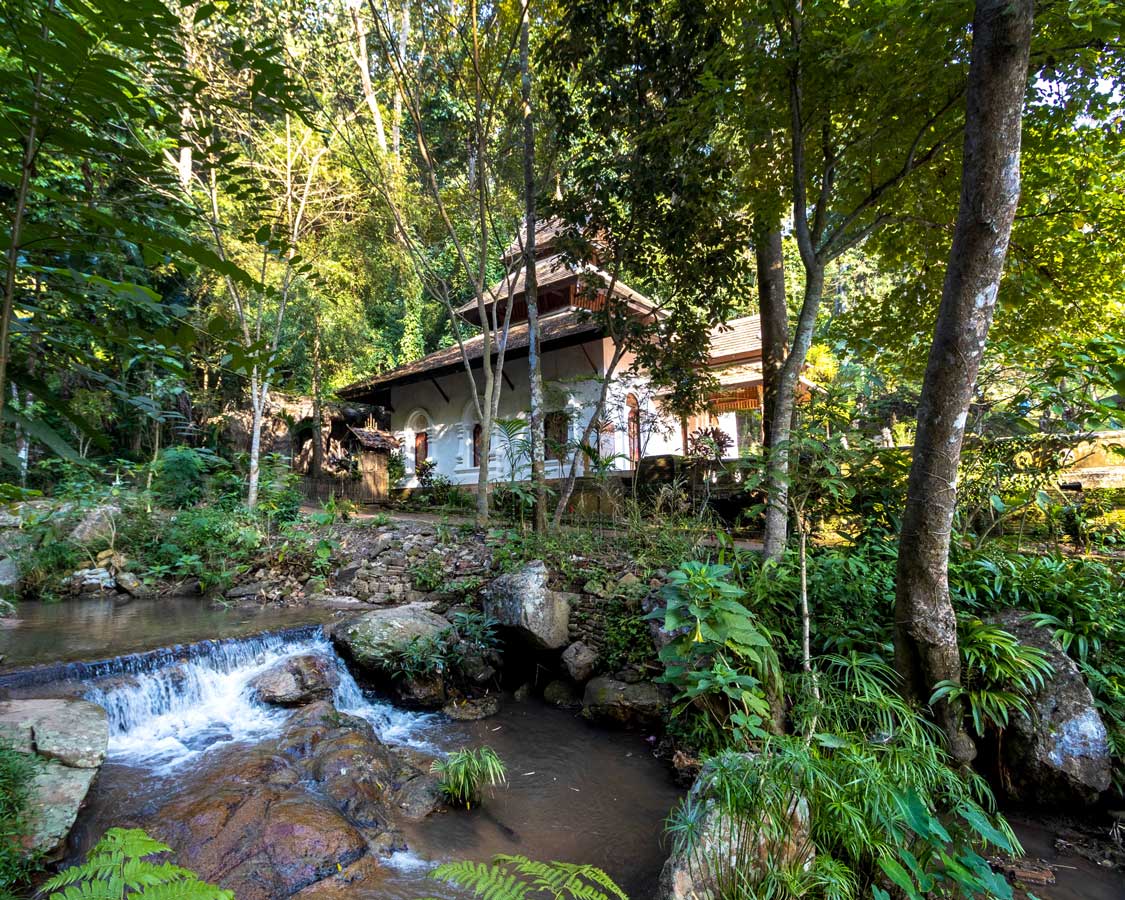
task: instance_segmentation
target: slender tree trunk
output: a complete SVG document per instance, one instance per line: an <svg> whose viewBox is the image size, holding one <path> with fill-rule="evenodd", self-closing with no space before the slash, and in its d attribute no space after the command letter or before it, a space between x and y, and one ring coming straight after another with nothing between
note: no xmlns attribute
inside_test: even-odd
<svg viewBox="0 0 1125 900"><path fill-rule="evenodd" d="M544 535L547 530L547 494L545 476L544 402L540 350L536 265L536 230L537 224L534 167L535 155L529 51L530 0L526 0L523 11L520 42L521 88L523 111L523 133L524 149L523 162L526 238L524 248L525 270L525 297L528 321L528 358L530 387L531 475L535 493L535 530Z"/></svg>
<svg viewBox="0 0 1125 900"><path fill-rule="evenodd" d="M251 439L249 459L247 506L251 510L255 509L258 501L260 477L260 466L261 432L264 415L264 408L268 389L265 385L259 386L258 376L256 370L251 379L251 402L252 408Z"/></svg>
<svg viewBox="0 0 1125 900"><path fill-rule="evenodd" d="M321 395L321 348L319 322L314 325L313 361L313 445L310 474L316 477L320 476L323 466L324 448L323 444L324 440L322 418L323 413Z"/></svg>
<svg viewBox="0 0 1125 900"><path fill-rule="evenodd" d="M759 219L755 223L755 251L759 298L759 309L762 349L763 397L762 419L764 444L767 450L771 447L772 421L781 370L789 348L788 315L785 290L782 233L778 223L768 223Z"/></svg>
<svg viewBox="0 0 1125 900"><path fill-rule="evenodd" d="M773 560L780 559L786 547L788 530L789 444L800 383L800 377L812 339L817 309L823 292L824 276L823 266L814 264L806 267L805 292L802 309L802 315L795 333L793 345L778 374L769 429L771 445L767 459L766 492L767 496L763 550L765 558Z"/></svg>
<svg viewBox="0 0 1125 900"><path fill-rule="evenodd" d="M357 42L357 48L353 56L359 70L364 99L372 115L376 131L376 138L382 152L387 153L387 144L381 112L373 87L370 75L368 50L367 45L367 32L357 9L352 9L352 16Z"/></svg>
<svg viewBox="0 0 1125 900"><path fill-rule="evenodd" d="M402 115L402 92L400 87L396 86L393 102L392 143L392 152L396 160L400 154L400 142ZM404 0L401 18L401 24L398 41L398 52L405 59L408 44L410 28L410 0Z"/></svg>
<svg viewBox="0 0 1125 900"><path fill-rule="evenodd" d="M919 408L918 425L900 541L896 585L895 639L896 661L909 695L924 703L938 681L959 681L961 672L955 617L948 588L948 560L960 453L972 395L992 318L1019 196L1022 105L1026 91L1033 12L1032 0L977 0L968 85L960 205ZM968 763L975 755L975 747L965 731L960 705L940 703L935 714L947 734L954 759Z"/></svg>

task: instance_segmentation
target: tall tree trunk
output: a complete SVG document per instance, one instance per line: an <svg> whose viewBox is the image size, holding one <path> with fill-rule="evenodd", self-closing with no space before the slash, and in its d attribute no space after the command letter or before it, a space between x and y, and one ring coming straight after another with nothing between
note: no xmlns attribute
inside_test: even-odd
<svg viewBox="0 0 1125 900"><path fill-rule="evenodd" d="M792 347L777 374L775 394L769 428L771 446L767 457L766 490L767 496L763 545L765 559L778 560L784 554L788 536L789 445L800 382L800 377L812 339L817 311L823 293L824 275L823 265L815 264L806 265L804 300Z"/></svg>
<svg viewBox="0 0 1125 900"><path fill-rule="evenodd" d="M268 387L264 385L259 386L258 376L256 370L251 379L251 402L252 408L251 439L249 459L247 506L251 510L255 509L258 501L260 480L260 467L261 433L263 423L265 402L268 395Z"/></svg>
<svg viewBox="0 0 1125 900"><path fill-rule="evenodd" d="M1033 0L978 0L974 16L972 49L966 97L966 116L960 206L919 407L918 425L900 541L896 585L895 636L896 663L910 696L924 703L938 681L959 681L961 672L955 617L948 588L948 562L960 454L969 407L993 314L1019 195L1022 106L1026 90L1033 17ZM960 704L940 703L935 711L957 761L970 762L976 749L965 731Z"/></svg>
<svg viewBox="0 0 1125 900"><path fill-rule="evenodd" d="M547 530L547 494L545 476L545 460L544 407L537 298L536 253L536 230L537 224L534 167L535 155L529 51L530 0L526 0L523 10L520 43L521 89L523 109L523 162L526 238L524 248L525 270L525 297L528 321L528 358L530 385L531 475L535 493L535 530L544 535Z"/></svg>
<svg viewBox="0 0 1125 900"><path fill-rule="evenodd" d="M392 144L392 152L396 160L400 154L400 142L402 115L402 92L400 87L396 85L393 101ZM401 17L401 22L398 40L398 53L405 60L409 38L410 28L410 0L404 0Z"/></svg>
<svg viewBox="0 0 1125 900"><path fill-rule="evenodd" d="M313 444L310 473L314 477L319 477L323 469L324 441L322 417L323 411L321 396L321 345L319 321L314 324L312 388L313 398Z"/></svg>
<svg viewBox="0 0 1125 900"><path fill-rule="evenodd" d="M768 451L772 444L772 418L776 402L779 378L789 347L789 331L784 276L782 233L779 224L757 219L755 223L755 249L762 351L763 395L762 415L764 444Z"/></svg>
<svg viewBox="0 0 1125 900"><path fill-rule="evenodd" d="M381 112L374 90L370 75L370 63L367 44L367 31L357 9L352 9L352 15L353 25L356 33L357 47L353 57L359 70L364 99L372 115L376 131L376 138L382 152L386 154L387 144Z"/></svg>

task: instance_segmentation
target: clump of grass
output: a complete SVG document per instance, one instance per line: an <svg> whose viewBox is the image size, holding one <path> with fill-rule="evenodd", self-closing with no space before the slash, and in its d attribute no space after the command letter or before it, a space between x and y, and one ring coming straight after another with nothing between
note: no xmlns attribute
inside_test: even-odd
<svg viewBox="0 0 1125 900"><path fill-rule="evenodd" d="M443 796L453 805L464 805L468 810L474 802L479 804L482 786L494 787L506 783L506 767L498 755L490 747L484 746L476 749L464 748L452 753L444 760L435 760L431 766L431 772L439 777L439 783Z"/></svg>
<svg viewBox="0 0 1125 900"><path fill-rule="evenodd" d="M35 764L31 757L14 749L10 745L0 742L0 897L7 896L12 889L25 882L36 862L28 856L23 846L23 840L27 831L27 811L30 795L30 786L35 774Z"/></svg>

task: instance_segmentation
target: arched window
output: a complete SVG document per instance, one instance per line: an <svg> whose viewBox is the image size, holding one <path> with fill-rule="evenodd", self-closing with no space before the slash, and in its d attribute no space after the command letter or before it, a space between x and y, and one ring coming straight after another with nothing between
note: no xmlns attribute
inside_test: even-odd
<svg viewBox="0 0 1125 900"><path fill-rule="evenodd" d="M414 459L415 471L418 471L420 464L424 463L429 456L428 443L428 431L416 431L414 435Z"/></svg>
<svg viewBox="0 0 1125 900"><path fill-rule="evenodd" d="M637 397L631 393L626 396L627 418L628 452L630 460L635 467L641 458L641 443L640 410Z"/></svg>
<svg viewBox="0 0 1125 900"><path fill-rule="evenodd" d="M472 467L479 467L481 462L482 427L480 423L476 423L473 427L472 434Z"/></svg>

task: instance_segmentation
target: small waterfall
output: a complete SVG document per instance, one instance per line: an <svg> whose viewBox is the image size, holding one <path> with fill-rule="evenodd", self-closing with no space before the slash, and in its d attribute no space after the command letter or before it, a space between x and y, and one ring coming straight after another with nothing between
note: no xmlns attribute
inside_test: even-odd
<svg viewBox="0 0 1125 900"><path fill-rule="evenodd" d="M310 634L272 635L194 645L195 650L166 665L125 668L117 683L92 687L84 696L107 710L110 727L110 756L113 761L161 770L171 769L211 749L233 743L256 742L277 734L291 711L255 702L249 688L251 680L284 658L314 652L334 660L340 677L333 701L339 710L369 720L383 741L433 750L426 735L434 723L434 716L408 712L366 697L319 627Z"/></svg>

